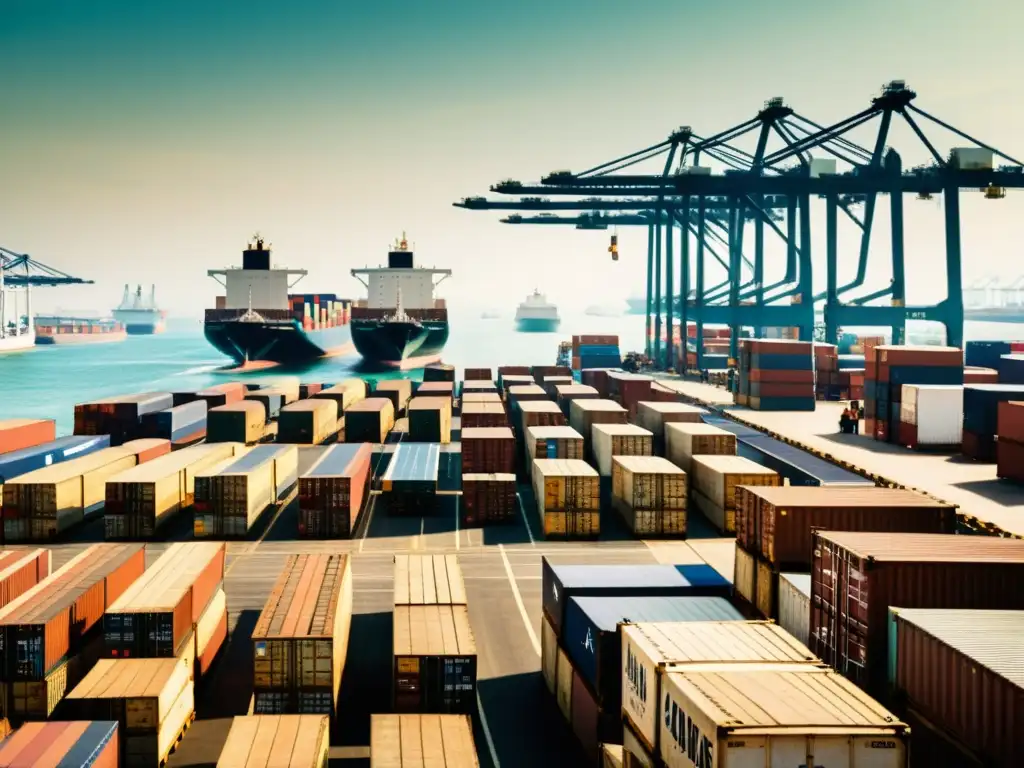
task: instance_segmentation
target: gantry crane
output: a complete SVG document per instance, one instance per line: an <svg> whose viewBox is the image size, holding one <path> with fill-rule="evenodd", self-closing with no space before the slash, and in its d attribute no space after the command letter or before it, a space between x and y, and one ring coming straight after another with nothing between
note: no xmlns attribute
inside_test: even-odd
<svg viewBox="0 0 1024 768"><path fill-rule="evenodd" d="M6 309L10 289L23 288L25 292L25 310L27 318L26 330L30 332L33 324L31 305L31 287L83 284L93 284L93 280L87 280L71 276L61 271L36 261L26 254L21 254L0 246L0 339L7 335ZM13 298L14 324L14 333L19 336L21 331L20 314L16 293Z"/></svg>

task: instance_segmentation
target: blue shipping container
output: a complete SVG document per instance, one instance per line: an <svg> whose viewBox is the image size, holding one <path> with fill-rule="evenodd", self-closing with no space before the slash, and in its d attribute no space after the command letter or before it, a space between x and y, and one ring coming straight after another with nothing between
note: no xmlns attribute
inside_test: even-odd
<svg viewBox="0 0 1024 768"><path fill-rule="evenodd" d="M760 435L738 438L738 453L775 472L794 486L818 486L840 484L853 484L868 487L874 486L873 482L829 462L801 449L768 436Z"/></svg>
<svg viewBox="0 0 1024 768"><path fill-rule="evenodd" d="M1024 354L1008 354L1000 357L997 370L999 383L1004 384L1024 384Z"/></svg>
<svg viewBox="0 0 1024 768"><path fill-rule="evenodd" d="M814 357L808 352L796 354L762 353L752 353L750 357L750 368L761 370L814 370Z"/></svg>
<svg viewBox="0 0 1024 768"><path fill-rule="evenodd" d="M816 402L814 396L808 397L759 397L756 406L752 401L749 407L764 411L814 411L816 408Z"/></svg>
<svg viewBox="0 0 1024 768"><path fill-rule="evenodd" d="M1000 356L1011 353L1011 344L1007 341L967 341L965 345L965 366L998 369Z"/></svg>
<svg viewBox="0 0 1024 768"><path fill-rule="evenodd" d="M145 415L141 419L144 433L150 437L166 439L175 442L195 440L205 436L208 404L205 400L197 400L179 406Z"/></svg>
<svg viewBox="0 0 1024 768"><path fill-rule="evenodd" d="M566 605L570 597L634 597L638 596L653 597L711 596L717 597L729 594L729 584L723 579L708 584L706 572L701 571L697 583L689 582L679 567L671 565L552 565L545 556L542 563L542 602L544 610L557 635L561 637Z"/></svg>
<svg viewBox="0 0 1024 768"><path fill-rule="evenodd" d="M724 370L728 368L728 356L717 354L704 354L701 359L701 363L704 370Z"/></svg>
<svg viewBox="0 0 1024 768"><path fill-rule="evenodd" d="M1024 384L973 384L964 387L964 417L963 426L964 430L980 435L997 435L997 421L998 403L1005 401L1024 399Z"/></svg>
<svg viewBox="0 0 1024 768"><path fill-rule="evenodd" d="M105 435L62 437L50 442L6 453L0 454L0 484L26 473L68 460L84 456L104 448L110 447L110 437Z"/></svg>
<svg viewBox="0 0 1024 768"><path fill-rule="evenodd" d="M618 356L620 353L620 348L616 345L580 345L577 352L577 356L581 357L597 355L597 356L606 355L611 355Z"/></svg>
<svg viewBox="0 0 1024 768"><path fill-rule="evenodd" d="M576 671L595 694L599 705L619 704L621 688L621 640L618 629L619 622L742 621L743 617L727 600L718 597L571 597L566 608L563 643Z"/></svg>
<svg viewBox="0 0 1024 768"><path fill-rule="evenodd" d="M865 369L865 355L838 355L838 370L843 371L849 370L852 371Z"/></svg>
<svg viewBox="0 0 1024 768"><path fill-rule="evenodd" d="M963 368L959 366L891 366L889 370L889 387L893 401L899 401L902 385L907 384L930 385L954 385L963 384Z"/></svg>

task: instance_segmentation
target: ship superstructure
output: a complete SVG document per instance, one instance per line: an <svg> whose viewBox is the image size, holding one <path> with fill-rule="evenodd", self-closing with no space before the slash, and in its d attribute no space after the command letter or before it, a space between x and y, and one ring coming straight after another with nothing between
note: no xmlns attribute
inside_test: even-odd
<svg viewBox="0 0 1024 768"><path fill-rule="evenodd" d="M149 335L161 333L165 330L165 324L166 312L158 308L155 298L155 286L151 286L149 295L144 298L142 286L138 285L134 294L130 290L130 286L126 284L121 304L113 310L113 317L121 324L128 335Z"/></svg>
<svg viewBox="0 0 1024 768"><path fill-rule="evenodd" d="M560 324L560 320L556 306L548 302L545 295L536 290L518 306L515 318L517 330L524 332L554 332Z"/></svg>
<svg viewBox="0 0 1024 768"><path fill-rule="evenodd" d="M352 308L351 333L353 345L366 361L374 363L399 364L413 359L437 357L448 341L449 330L447 310L443 299L435 298L436 286L452 275L451 270L417 267L412 251L404 234L389 251L387 266L351 270L351 274L367 288L367 297Z"/></svg>

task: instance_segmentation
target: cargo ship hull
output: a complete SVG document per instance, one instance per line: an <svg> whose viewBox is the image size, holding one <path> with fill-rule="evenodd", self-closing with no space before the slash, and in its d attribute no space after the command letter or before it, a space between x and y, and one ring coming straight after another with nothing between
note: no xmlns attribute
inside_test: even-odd
<svg viewBox="0 0 1024 768"><path fill-rule="evenodd" d="M537 318L521 318L516 321L516 327L519 332L531 332L536 333L555 332L558 328L560 323L559 319Z"/></svg>
<svg viewBox="0 0 1024 768"><path fill-rule="evenodd" d="M446 345L449 334L448 320L424 320L417 323L353 318L351 322L351 338L357 352L369 363L397 363L414 358L431 357L439 355Z"/></svg>
<svg viewBox="0 0 1024 768"><path fill-rule="evenodd" d="M88 344L124 342L128 336L124 330L102 333L60 334L36 334L35 343L41 346L55 345L60 346L68 346Z"/></svg>
<svg viewBox="0 0 1024 768"><path fill-rule="evenodd" d="M265 361L285 365L296 365L310 362L327 355L350 341L350 334L347 326L305 330L296 320L253 322L237 320L213 321L208 320L204 326L204 333L208 342L219 351L239 364L258 361Z"/></svg>
<svg viewBox="0 0 1024 768"><path fill-rule="evenodd" d="M165 323L161 321L153 323L143 323L129 324L125 326L125 330L128 336L145 335L153 335L165 332Z"/></svg>

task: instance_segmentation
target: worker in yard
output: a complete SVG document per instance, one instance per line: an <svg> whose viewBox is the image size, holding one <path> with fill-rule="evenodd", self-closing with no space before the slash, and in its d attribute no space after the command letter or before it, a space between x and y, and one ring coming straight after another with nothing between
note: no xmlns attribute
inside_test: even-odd
<svg viewBox="0 0 1024 768"><path fill-rule="evenodd" d="M841 414L839 422L840 432L842 434L852 434L852 411L848 408L844 408Z"/></svg>

